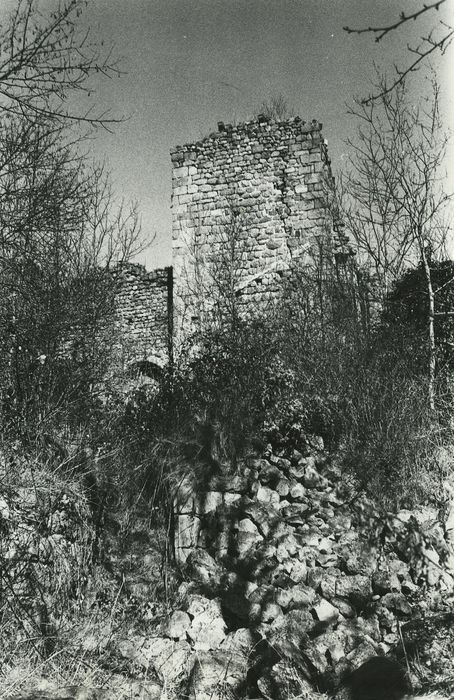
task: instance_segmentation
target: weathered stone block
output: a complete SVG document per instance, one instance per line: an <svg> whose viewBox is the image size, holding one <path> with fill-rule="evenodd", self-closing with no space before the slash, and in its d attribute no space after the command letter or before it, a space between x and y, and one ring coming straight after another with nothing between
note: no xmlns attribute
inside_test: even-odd
<svg viewBox="0 0 454 700"><path fill-rule="evenodd" d="M246 518L240 521L238 525L237 542L238 556L243 557L254 548L255 548L257 544L263 541L263 537L261 536L257 527L250 519Z"/></svg>
<svg viewBox="0 0 454 700"><path fill-rule="evenodd" d="M303 584L296 585L288 589L278 589L276 593L276 602L285 610L308 607L313 604L316 597L315 591L310 587Z"/></svg>
<svg viewBox="0 0 454 700"><path fill-rule="evenodd" d="M322 599L320 603L315 606L312 611L316 618L321 622L330 623L334 623L338 619L339 615L338 609L333 606L328 600Z"/></svg>
<svg viewBox="0 0 454 700"><path fill-rule="evenodd" d="M197 545L200 528L200 518L191 514L176 515L175 542L176 557L179 564L184 564L189 554Z"/></svg>
<svg viewBox="0 0 454 700"><path fill-rule="evenodd" d="M372 593L370 577L359 574L355 575L349 576L343 576L336 581L336 594L337 596L346 598L355 604L365 604L370 598Z"/></svg>
<svg viewBox="0 0 454 700"><path fill-rule="evenodd" d="M256 497L259 502L266 503L272 505L278 506L279 502L279 495L272 489L268 487L260 485L256 493Z"/></svg>
<svg viewBox="0 0 454 700"><path fill-rule="evenodd" d="M187 630L188 630L191 624L191 620L188 614L181 610L177 610L172 613L169 619L166 629L166 634L170 637L174 639L185 639Z"/></svg>
<svg viewBox="0 0 454 700"><path fill-rule="evenodd" d="M202 492L199 496L197 500L196 509L199 514L205 515L214 511L224 502L224 497L223 493L216 491L210 491L206 492Z"/></svg>

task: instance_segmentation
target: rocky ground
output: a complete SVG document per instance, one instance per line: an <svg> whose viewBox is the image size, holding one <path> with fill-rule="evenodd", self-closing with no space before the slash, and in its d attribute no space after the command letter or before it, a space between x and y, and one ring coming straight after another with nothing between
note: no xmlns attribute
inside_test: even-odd
<svg viewBox="0 0 454 700"><path fill-rule="evenodd" d="M363 495L324 451L321 439L309 438L305 449L287 454L266 453L248 457L231 476L212 475L203 487L186 476L175 490L174 524L176 567L162 559L166 528L139 516L120 547L120 528L106 522L107 539L103 566L97 565L97 581L86 586L84 623L69 628L73 652L100 669L87 684L69 687L35 675L32 690L51 697L58 684L58 697L85 698L125 697L214 699L227 698L268 698L272 700L329 696L348 697L344 680L367 660L378 655L397 659L409 672L415 691L437 688L446 694L454 688L454 582L449 566L443 515L428 507L391 513L380 512L372 500ZM19 502L11 491L2 498L3 533L13 539L12 515ZM17 696L28 683L18 683L5 697ZM59 498L60 517L51 522L65 522L65 504ZM73 550L77 559L77 539L73 533ZM65 543L70 539L68 532L60 532Z"/></svg>

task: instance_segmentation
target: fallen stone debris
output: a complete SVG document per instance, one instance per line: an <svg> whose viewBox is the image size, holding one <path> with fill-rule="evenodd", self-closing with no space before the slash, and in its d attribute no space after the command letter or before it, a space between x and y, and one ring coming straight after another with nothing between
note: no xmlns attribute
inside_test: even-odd
<svg viewBox="0 0 454 700"><path fill-rule="evenodd" d="M437 511L428 507L384 513L350 481L324 450L320 438L308 439L306 452L293 451L291 455L276 454L269 447L263 455L247 457L233 475L214 475L202 491L188 476L176 487L174 502L175 557L182 576L175 609L157 626L153 635L131 634L115 641L117 657L142 669L153 682L137 681L128 697L215 700L241 698L277 700L335 698L339 700L361 700L360 688L376 685L377 692L366 697L377 700L398 700L411 692L424 693L431 678L445 698L454 697L454 577L447 563L450 555L444 524ZM57 694L50 697L98 700L115 696L81 689L71 695ZM33 693L27 700L49 697Z"/></svg>

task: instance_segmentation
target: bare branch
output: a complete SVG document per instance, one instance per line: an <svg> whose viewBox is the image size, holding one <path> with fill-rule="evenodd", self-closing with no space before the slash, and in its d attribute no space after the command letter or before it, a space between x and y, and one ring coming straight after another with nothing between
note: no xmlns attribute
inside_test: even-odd
<svg viewBox="0 0 454 700"><path fill-rule="evenodd" d="M442 128L438 102L440 89L434 80L429 110L407 103L404 83L399 84L394 92L385 88L384 80L379 80L377 93L381 99L367 103L358 99L349 113L360 118L359 141L350 143L353 152L351 173L347 179L346 220L363 260L373 268L382 287L382 303L387 297L391 286L401 275L409 263L419 265L424 274L427 311L427 354L428 404L431 410L435 409L436 346L434 318L443 314L439 311L435 312L437 291L433 284L431 261L434 254L443 248L449 228L442 218L451 198L444 190L442 168L447 146L447 137Z"/></svg>
<svg viewBox="0 0 454 700"><path fill-rule="evenodd" d="M0 109L4 112L22 116L33 120L39 117L53 118L62 121L80 122L93 126L107 126L120 120L105 113L96 114L91 106L79 112L67 108L67 98L73 92L83 92L88 98L91 94L90 80L93 76L101 74L108 77L120 74L117 61L112 58L111 50L102 55L97 46L91 43L89 31L81 32L78 20L86 4L85 0L64 0L57 5L55 11L45 16L38 11L38 3L34 0L18 0L17 7L6 24L0 30Z"/></svg>
<svg viewBox="0 0 454 700"><path fill-rule="evenodd" d="M388 83L383 84L380 91L371 94L362 101L366 104L370 104L389 94L404 81L407 76L419 69L422 64L427 62L434 53L438 51L443 55L451 43L454 35L454 28L439 18L428 35L422 35L417 46L407 45L407 51L414 56L405 68L400 68L394 64L395 77ZM400 30L411 22L415 22L428 13L438 12L447 0L436 0L431 3L424 3L416 10L407 14L402 11L395 21L383 26L370 26L361 28L343 27L348 34L370 34L374 36L377 43L393 32Z"/></svg>
<svg viewBox="0 0 454 700"><path fill-rule="evenodd" d="M378 42L389 33L399 28L406 23L417 19L422 15L433 10L438 11L440 6L447 0L437 0L430 4L423 4L423 7L413 13L407 14L401 12L398 19L393 23L384 26L376 27L371 26L371 27L357 29L346 26L342 28L348 33L355 34L372 33L376 35L375 41Z"/></svg>
<svg viewBox="0 0 454 700"><path fill-rule="evenodd" d="M404 70L400 70L395 66L396 77L391 83L386 85L382 92L372 94L363 100L364 104L368 104L379 99L379 98L389 94L410 74L416 71L424 61L428 60L432 53L439 49L443 53L451 42L454 35L454 29L450 29L443 37L437 41L432 41L430 37L426 37L422 39L423 43L419 47L413 48L408 45L408 50L413 53L417 54L417 58Z"/></svg>

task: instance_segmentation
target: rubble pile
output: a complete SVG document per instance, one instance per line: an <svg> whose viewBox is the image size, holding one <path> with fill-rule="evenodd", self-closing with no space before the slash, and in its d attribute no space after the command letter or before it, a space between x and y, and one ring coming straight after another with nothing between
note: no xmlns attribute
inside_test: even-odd
<svg viewBox="0 0 454 700"><path fill-rule="evenodd" d="M187 602L171 616L167 632L169 648L185 650L189 669L196 656L200 664L200 652L217 662L234 648L238 665L229 677L234 690L253 682L263 697L287 698L318 689L334 691L341 678L373 656L390 654L400 642L407 622L427 616L430 612L448 609L454 588L454 579L444 564L448 553L444 528L436 510L427 507L384 514L327 457L320 438L309 438L304 452L293 451L287 458L268 449L264 456L247 458L234 476L212 476L206 491L198 491L187 477L179 486L175 500L175 555L190 580L181 587ZM213 697L220 677L207 689L207 697Z"/></svg>
<svg viewBox="0 0 454 700"><path fill-rule="evenodd" d="M321 438L308 437L304 449L279 454L271 449L246 457L233 474L226 469L203 480L186 475L175 489L173 522L175 557L179 574L177 596L155 605L152 591L160 575L152 550L153 531L145 532L140 522L136 547L128 550L132 569L123 571L121 559L110 559L114 571L122 571L122 586L143 616L114 630L111 625L84 640L81 648L98 654L118 678L127 670L127 685L115 691L120 698L134 686L146 700L185 698L192 700L224 700L238 698L281 700L319 700L333 696L338 700L352 700L347 679L366 662L377 657L412 661L435 686L450 692L454 684L454 629L452 609L454 590L448 536L442 514L427 506L395 513L381 511L325 451ZM66 494L56 494L43 510L22 498L9 496L0 501L4 561L13 575L25 551L37 546L34 533L39 531L39 557L30 557L30 565L55 576L55 559L43 556L53 542L68 543L69 551L77 552L81 535L74 522L93 538L83 514ZM414 673L410 680L416 691L429 687ZM109 691L93 688L93 699L102 700ZM40 525L31 520L40 514ZM26 578L14 577L23 586Z"/></svg>

